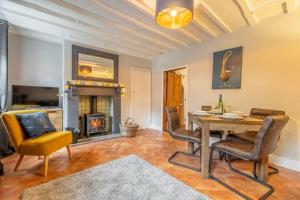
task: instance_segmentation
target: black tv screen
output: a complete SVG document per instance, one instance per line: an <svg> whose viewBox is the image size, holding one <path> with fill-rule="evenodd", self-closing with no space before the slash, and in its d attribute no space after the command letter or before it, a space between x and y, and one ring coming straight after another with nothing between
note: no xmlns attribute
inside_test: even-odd
<svg viewBox="0 0 300 200"><path fill-rule="evenodd" d="M40 106L50 107L55 106L59 106L59 97L58 99L59 92L59 88L53 87L47 87L31 86L27 86L13 85L12 88L12 105L19 105Z"/></svg>

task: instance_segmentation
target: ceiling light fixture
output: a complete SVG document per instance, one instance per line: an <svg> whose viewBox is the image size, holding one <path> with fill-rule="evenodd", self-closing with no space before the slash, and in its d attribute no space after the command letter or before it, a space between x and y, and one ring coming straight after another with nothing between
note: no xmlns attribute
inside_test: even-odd
<svg viewBox="0 0 300 200"><path fill-rule="evenodd" d="M164 28L175 29L183 27L187 25L192 22L193 16L193 0L156 0L156 23Z"/></svg>

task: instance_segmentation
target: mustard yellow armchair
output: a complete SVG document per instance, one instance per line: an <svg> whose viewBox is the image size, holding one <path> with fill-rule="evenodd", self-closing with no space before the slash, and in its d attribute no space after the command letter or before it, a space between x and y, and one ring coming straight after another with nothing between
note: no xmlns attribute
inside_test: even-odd
<svg viewBox="0 0 300 200"><path fill-rule="evenodd" d="M68 151L69 158L71 159L71 155L70 146L69 146L72 142L72 133L69 131L64 131L47 133L43 135L36 138L32 138L26 139L23 129L16 116L16 114L25 114L37 112L46 112L48 111L34 110L23 110L19 111L13 111L4 113L0 116L5 127L12 144L17 152L20 156L18 161L14 169L15 172L20 165L24 156L26 155L35 156L44 156L44 176L47 176L48 166L48 159L50 154L64 147L66 147Z"/></svg>

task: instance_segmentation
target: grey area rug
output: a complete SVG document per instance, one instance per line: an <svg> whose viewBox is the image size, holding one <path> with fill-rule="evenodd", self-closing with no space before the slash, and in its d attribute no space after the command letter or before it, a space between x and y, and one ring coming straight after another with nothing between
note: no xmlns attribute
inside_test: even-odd
<svg viewBox="0 0 300 200"><path fill-rule="evenodd" d="M117 160L101 165L64 177L25 190L21 195L21 200L141 200L145 199L158 200L206 200L210 198L196 191L190 187L138 157L135 155L131 155L118 160Z"/></svg>

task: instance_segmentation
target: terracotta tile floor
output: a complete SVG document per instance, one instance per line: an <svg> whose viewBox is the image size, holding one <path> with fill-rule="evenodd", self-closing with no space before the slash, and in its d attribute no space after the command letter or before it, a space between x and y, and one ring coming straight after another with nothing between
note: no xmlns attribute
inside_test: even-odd
<svg viewBox="0 0 300 200"><path fill-rule="evenodd" d="M68 175L91 167L117 159L130 154L136 154L153 165L161 169L202 193L207 195L213 199L231 199L241 199L233 193L216 182L211 180L203 180L198 172L175 166L166 161L175 151L180 150L186 151L188 144L171 139L167 133L162 134L162 132L147 130L139 133L137 137L133 138L121 138L72 147L73 161L69 160L65 148L59 151L50 156L48 178L41 177L43 160L40 160L36 157L25 156L18 172L12 172L14 166L18 158L16 154L9 156L2 160L5 167L5 175L1 177L0 194L0 200L18 199L20 194L24 189L44 183L54 179ZM273 199L280 200L284 199L293 200L300 199L300 173L294 172L280 167L280 173L270 177L269 183L275 187L275 191L269 199ZM214 162L214 174L226 181L255 199L265 191L264 188L246 179L228 171L224 162L219 161L216 154L216 159ZM251 166L248 162L236 161L234 165L239 168L245 170L251 170Z"/></svg>

